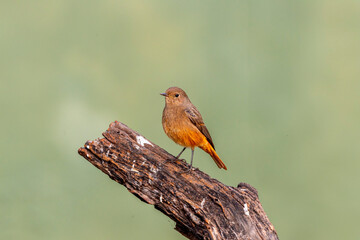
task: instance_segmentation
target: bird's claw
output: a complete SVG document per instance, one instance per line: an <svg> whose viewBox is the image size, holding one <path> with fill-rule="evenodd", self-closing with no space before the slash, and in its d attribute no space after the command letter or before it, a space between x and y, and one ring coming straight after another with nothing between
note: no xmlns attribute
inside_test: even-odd
<svg viewBox="0 0 360 240"><path fill-rule="evenodd" d="M187 173L191 172L193 169L193 168L191 165L187 170L181 171L180 174Z"/></svg>

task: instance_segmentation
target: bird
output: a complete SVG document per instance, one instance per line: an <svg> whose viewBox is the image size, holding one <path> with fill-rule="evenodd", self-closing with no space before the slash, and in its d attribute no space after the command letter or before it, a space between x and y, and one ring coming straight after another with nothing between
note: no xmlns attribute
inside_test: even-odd
<svg viewBox="0 0 360 240"><path fill-rule="evenodd" d="M227 168L218 155L215 150L214 144L209 132L205 125L201 115L197 108L192 103L184 90L178 87L169 87L165 93L159 94L165 97L165 105L162 117L162 124L165 134L176 143L184 147L181 151L174 159L178 159L185 150L187 148L191 148L192 152L191 156L190 171L192 168L194 153L194 148L199 147L211 156L219 168L227 170Z"/></svg>

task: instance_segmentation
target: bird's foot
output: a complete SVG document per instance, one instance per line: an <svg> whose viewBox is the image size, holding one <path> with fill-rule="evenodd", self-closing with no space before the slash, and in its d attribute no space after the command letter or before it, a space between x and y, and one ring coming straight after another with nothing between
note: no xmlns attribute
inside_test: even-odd
<svg viewBox="0 0 360 240"><path fill-rule="evenodd" d="M192 172L191 171L195 169L191 166L189 168L183 171L178 172L181 174L186 173Z"/></svg>
<svg viewBox="0 0 360 240"><path fill-rule="evenodd" d="M172 161L176 161L180 159L177 157L172 158L174 159L167 159L163 162L159 164L159 168L162 168L164 164L165 165L167 162Z"/></svg>

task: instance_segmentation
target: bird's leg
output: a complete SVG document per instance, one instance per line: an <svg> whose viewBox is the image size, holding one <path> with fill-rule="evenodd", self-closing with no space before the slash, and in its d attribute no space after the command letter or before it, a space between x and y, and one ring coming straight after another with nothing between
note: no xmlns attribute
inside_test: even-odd
<svg viewBox="0 0 360 240"><path fill-rule="evenodd" d="M190 167L190 168L184 171L180 172L181 173L186 173L192 170L192 166L194 153L194 148L192 148L191 160Z"/></svg>
<svg viewBox="0 0 360 240"><path fill-rule="evenodd" d="M194 153L194 148L192 148L191 160L190 169L192 168L193 159Z"/></svg>
<svg viewBox="0 0 360 240"><path fill-rule="evenodd" d="M173 159L166 159L162 164L161 162L160 167L166 163L171 160L178 160L182 153L185 151L186 147L184 147L180 153Z"/></svg>
<svg viewBox="0 0 360 240"><path fill-rule="evenodd" d="M179 158L184 151L185 151L186 147L184 147L182 151L175 157L175 159L179 159Z"/></svg>

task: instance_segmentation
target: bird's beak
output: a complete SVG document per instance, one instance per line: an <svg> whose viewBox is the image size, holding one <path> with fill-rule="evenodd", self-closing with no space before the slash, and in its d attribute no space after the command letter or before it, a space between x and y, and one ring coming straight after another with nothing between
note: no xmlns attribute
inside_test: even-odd
<svg viewBox="0 0 360 240"><path fill-rule="evenodd" d="M166 97L169 96L165 93L161 93L159 94Z"/></svg>

